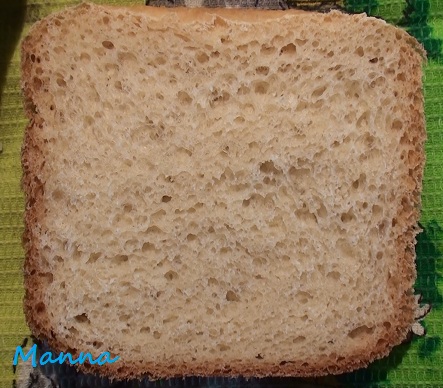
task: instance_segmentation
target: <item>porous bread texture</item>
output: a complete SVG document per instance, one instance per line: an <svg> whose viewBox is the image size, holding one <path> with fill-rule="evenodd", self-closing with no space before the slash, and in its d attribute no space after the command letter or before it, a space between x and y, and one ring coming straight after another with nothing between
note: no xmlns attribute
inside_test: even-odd
<svg viewBox="0 0 443 388"><path fill-rule="evenodd" d="M425 138L421 84L422 49L416 41L403 31L364 15L324 14L246 10L203 10L101 7L87 4L58 13L36 24L23 44L23 85L30 120L23 149L24 185L27 200L26 221L25 308L29 324L36 336L46 338L57 351L100 353L107 350L122 358L113 365L84 367L112 377L199 375L317 375L350 371L385 355L406 336L414 320L415 241L424 157L423 144Z"/></svg>

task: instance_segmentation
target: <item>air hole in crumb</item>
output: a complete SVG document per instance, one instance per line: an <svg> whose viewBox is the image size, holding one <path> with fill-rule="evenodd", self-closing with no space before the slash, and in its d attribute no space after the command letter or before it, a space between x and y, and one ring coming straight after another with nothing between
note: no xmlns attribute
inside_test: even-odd
<svg viewBox="0 0 443 388"><path fill-rule="evenodd" d="M298 291L295 295L294 299L299 303L302 304L306 304L312 299L312 295L306 292L302 291Z"/></svg>
<svg viewBox="0 0 443 388"><path fill-rule="evenodd" d="M317 209L317 213L316 213L318 217L322 218L326 218L328 214L328 212L326 208L323 203L321 203L319 209Z"/></svg>
<svg viewBox="0 0 443 388"><path fill-rule="evenodd" d="M387 225L386 220L382 222L378 225L378 231L382 234L384 234L386 230Z"/></svg>
<svg viewBox="0 0 443 388"><path fill-rule="evenodd" d="M360 174L359 178L352 183L352 187L355 189L362 188L364 188L366 181L366 174L362 173L363 174Z"/></svg>
<svg viewBox="0 0 443 388"><path fill-rule="evenodd" d="M259 66L255 69L256 73L256 74L265 75L265 76L268 75L269 71L269 67L267 66Z"/></svg>
<svg viewBox="0 0 443 388"><path fill-rule="evenodd" d="M158 331L154 331L153 333L153 337L156 339L160 339L161 337L161 333Z"/></svg>
<svg viewBox="0 0 443 388"><path fill-rule="evenodd" d="M151 251L155 250L155 248L154 244L148 242L144 242L146 243L143 243L142 250L143 253L150 251Z"/></svg>
<svg viewBox="0 0 443 388"><path fill-rule="evenodd" d="M127 61L128 62L133 62L134 64L137 62L137 58L134 53L128 52L118 52L118 60L121 62Z"/></svg>
<svg viewBox="0 0 443 388"><path fill-rule="evenodd" d="M77 315L74 318L75 321L79 323L90 323L90 321L86 313L81 314Z"/></svg>
<svg viewBox="0 0 443 388"><path fill-rule="evenodd" d="M366 128L368 125L370 117L369 111L366 111L362 113L357 120L356 125L359 128Z"/></svg>
<svg viewBox="0 0 443 388"><path fill-rule="evenodd" d="M280 55L284 55L286 54L291 55L295 54L297 50L295 45L292 43L290 43L284 46L280 49Z"/></svg>
<svg viewBox="0 0 443 388"><path fill-rule="evenodd" d="M381 215L383 212L383 210L381 206L374 204L372 207L372 214L376 216Z"/></svg>
<svg viewBox="0 0 443 388"><path fill-rule="evenodd" d="M291 179L295 181L302 180L307 176L309 175L310 171L309 169L305 168L298 168L294 166L292 166L289 170L289 175Z"/></svg>
<svg viewBox="0 0 443 388"><path fill-rule="evenodd" d="M36 304L35 309L37 314L39 314L43 313L46 309L44 303L40 302Z"/></svg>
<svg viewBox="0 0 443 388"><path fill-rule="evenodd" d="M167 60L165 55L158 55L154 60L154 64L162 66L163 65L167 63Z"/></svg>
<svg viewBox="0 0 443 388"><path fill-rule="evenodd" d="M178 317L177 315L171 315L169 316L161 322L164 324L170 323L175 321L179 318Z"/></svg>
<svg viewBox="0 0 443 388"><path fill-rule="evenodd" d="M62 87L66 87L67 85L67 84L64 79L60 78L57 78L56 82L58 86Z"/></svg>
<svg viewBox="0 0 443 388"><path fill-rule="evenodd" d="M163 203L167 203L171 201L172 197L167 195L164 195L161 200Z"/></svg>
<svg viewBox="0 0 443 388"><path fill-rule="evenodd" d="M341 258L353 258L355 257L355 253L353 248L349 241L343 238L341 238L337 240L336 247L337 251L339 254Z"/></svg>
<svg viewBox="0 0 443 388"><path fill-rule="evenodd" d="M274 53L276 50L275 46L262 44L260 50L260 54L266 55L270 55ZM243 46L247 47L246 45Z"/></svg>
<svg viewBox="0 0 443 388"><path fill-rule="evenodd" d="M191 234L188 234L186 238L188 242L189 241L193 241L197 239L197 236L195 234L189 233Z"/></svg>
<svg viewBox="0 0 443 388"><path fill-rule="evenodd" d="M285 73L289 71L290 69L291 71L291 65L289 64L283 64L285 65L280 65L279 69L278 67L278 72Z"/></svg>
<svg viewBox="0 0 443 388"><path fill-rule="evenodd" d="M292 341L294 344L298 344L303 342L307 339L306 338L305 336L297 336L297 337L292 340Z"/></svg>
<svg viewBox="0 0 443 388"><path fill-rule="evenodd" d="M71 328L68 328L68 330L73 336L77 336L79 332L78 331L78 330L73 327L69 327Z"/></svg>
<svg viewBox="0 0 443 388"><path fill-rule="evenodd" d="M350 222L355 219L355 216L351 208L347 213L342 213L341 217L341 221L344 223L346 223Z"/></svg>
<svg viewBox="0 0 443 388"><path fill-rule="evenodd" d="M93 347L98 349L99 348L103 346L103 342L97 341L93 341L92 345Z"/></svg>
<svg viewBox="0 0 443 388"><path fill-rule="evenodd" d="M386 347L387 343L388 343L387 340L386 340L382 338L381 338L377 341L376 346L377 347L382 347L382 348Z"/></svg>
<svg viewBox="0 0 443 388"><path fill-rule="evenodd" d="M229 247L222 247L219 252L220 252L221 255L224 255L232 251L233 250Z"/></svg>
<svg viewBox="0 0 443 388"><path fill-rule="evenodd" d="M257 94L266 94L269 88L269 83L265 81L254 81L253 84L254 92Z"/></svg>
<svg viewBox="0 0 443 388"><path fill-rule="evenodd" d="M267 262L266 258L262 257L255 257L253 260L253 265L258 266L265 265Z"/></svg>
<svg viewBox="0 0 443 388"><path fill-rule="evenodd" d="M260 164L260 172L267 174L277 174L281 172L281 170L277 169L275 166L273 161L267 161Z"/></svg>
<svg viewBox="0 0 443 388"><path fill-rule="evenodd" d="M184 105L189 105L191 104L193 100L189 94L187 92L183 91L179 91L177 94L178 99L181 104Z"/></svg>
<svg viewBox="0 0 443 388"><path fill-rule="evenodd" d="M241 86L237 89L237 94L242 95L250 94L248 93L251 91L247 86L243 85Z"/></svg>
<svg viewBox="0 0 443 388"><path fill-rule="evenodd" d="M71 257L76 260L77 260L81 258L82 254L79 250L78 247L75 247L73 251Z"/></svg>
<svg viewBox="0 0 443 388"><path fill-rule="evenodd" d="M231 96L228 92L224 91L216 91L212 92L212 98L209 103L210 103L210 106L213 107L218 105L221 103L226 102L230 100Z"/></svg>
<svg viewBox="0 0 443 388"><path fill-rule="evenodd" d="M113 257L109 260L114 264L116 264L118 265L126 263L129 259L127 255L117 255Z"/></svg>
<svg viewBox="0 0 443 388"><path fill-rule="evenodd" d="M106 40L102 42L103 47L105 47L107 49L112 49L114 48L114 44L110 41Z"/></svg>
<svg viewBox="0 0 443 388"><path fill-rule="evenodd" d="M376 256L377 260L381 260L383 257L383 252L379 252L381 251L377 252Z"/></svg>
<svg viewBox="0 0 443 388"><path fill-rule="evenodd" d="M203 52L199 52L196 54L196 58L199 63L204 63L208 61L209 60L209 56L205 53Z"/></svg>
<svg viewBox="0 0 443 388"><path fill-rule="evenodd" d="M353 339L360 339L365 337L373 333L375 328L373 327L369 327L365 325L363 325L354 329L348 333L348 336Z"/></svg>
<svg viewBox="0 0 443 388"><path fill-rule="evenodd" d="M339 272L335 271L332 271L327 273L326 277L335 281L339 281L341 277L341 274Z"/></svg>
<svg viewBox="0 0 443 388"><path fill-rule="evenodd" d="M85 127L89 127L93 126L94 122L95 124L95 119L91 116L88 115L84 117L83 122ZM93 131L94 133L94 128Z"/></svg>
<svg viewBox="0 0 443 388"><path fill-rule="evenodd" d="M323 95L323 94L326 90L326 86L322 86L317 88L312 92L312 98L317 98Z"/></svg>
<svg viewBox="0 0 443 388"><path fill-rule="evenodd" d="M57 189L52 192L52 199L56 200L54 201L59 201L63 199L64 195L63 191L62 191L58 189Z"/></svg>
<svg viewBox="0 0 443 388"><path fill-rule="evenodd" d="M91 253L88 258L87 263L95 263L101 256L101 254L97 252L93 252L95 253Z"/></svg>
<svg viewBox="0 0 443 388"><path fill-rule="evenodd" d="M119 315L119 321L122 322L127 322L130 317L130 316L126 314L121 314L123 315Z"/></svg>
<svg viewBox="0 0 443 388"><path fill-rule="evenodd" d="M364 55L364 50L362 46L360 46L353 52L356 54L361 57L365 56Z"/></svg>
<svg viewBox="0 0 443 388"><path fill-rule="evenodd" d="M151 220L158 219L166 215L166 211L163 209L161 209L151 215ZM159 227L153 226L147 229L153 228L152 229L152 231L160 231ZM148 231L150 231L149 229Z"/></svg>
<svg viewBox="0 0 443 388"><path fill-rule="evenodd" d="M395 130L401 130L403 126L403 122L400 120L394 120L392 124L392 129Z"/></svg>
<svg viewBox="0 0 443 388"><path fill-rule="evenodd" d="M178 274L175 271L171 270L167 272L164 275L164 276L168 281L172 281L178 278Z"/></svg>
<svg viewBox="0 0 443 388"><path fill-rule="evenodd" d="M235 302L240 301L240 299L239 297L234 291L230 290L226 293L226 300L231 302Z"/></svg>
<svg viewBox="0 0 443 388"><path fill-rule="evenodd" d="M123 211L126 213L130 213L133 209L133 206L130 204L125 204L123 207Z"/></svg>
<svg viewBox="0 0 443 388"><path fill-rule="evenodd" d="M33 80L33 85L34 89L40 89L42 86L42 80L37 77L34 77Z"/></svg>

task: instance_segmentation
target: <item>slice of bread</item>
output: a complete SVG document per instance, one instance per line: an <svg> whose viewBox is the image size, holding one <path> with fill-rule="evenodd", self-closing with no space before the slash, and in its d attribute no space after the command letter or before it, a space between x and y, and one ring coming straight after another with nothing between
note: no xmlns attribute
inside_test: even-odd
<svg viewBox="0 0 443 388"><path fill-rule="evenodd" d="M335 12L320 14L291 11L119 8L83 4L46 18L34 26L23 43L23 85L30 124L26 132L22 158L26 199L25 311L34 335L46 339L56 351L110 353L121 357L116 363L83 368L119 378L147 375L154 378L183 375L307 376L350 371L388 354L392 347L404 340L414 321L415 240L419 211L425 136L421 85L423 49L409 34L378 19Z"/></svg>

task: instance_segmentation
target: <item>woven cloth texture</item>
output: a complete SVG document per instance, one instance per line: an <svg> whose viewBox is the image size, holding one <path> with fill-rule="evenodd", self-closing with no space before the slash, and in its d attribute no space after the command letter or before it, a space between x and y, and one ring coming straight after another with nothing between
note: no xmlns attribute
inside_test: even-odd
<svg viewBox="0 0 443 388"><path fill-rule="evenodd" d="M427 162L425 170L421 226L423 231L418 237L416 291L423 295L423 302L432 304L432 311L423 321L427 334L395 348L389 357L378 361L366 368L348 374L317 379L257 379L195 378L164 380L153 382L144 381L114 382L95 376L79 374L69 366L50 367L34 369L24 363L13 369L13 357L17 346L33 343L23 315L22 300L24 295L22 269L24 253L22 243L24 201L20 185L21 174L20 153L24 130L27 122L23 112L20 84L20 41L26 34L31 24L50 13L80 2L71 0L0 0L0 387L169 387L173 386L250 387L293 386L302 387L443 387L443 279L443 47L443 2L436 0L329 0L320 1L298 0L151 0L149 5L160 6L255 7L277 9L298 8L324 11L335 7L353 13L363 12L404 28L423 44L428 54L428 61L424 69L425 108L428 136L426 147ZM144 0L94 0L98 3L123 5L144 4Z"/></svg>

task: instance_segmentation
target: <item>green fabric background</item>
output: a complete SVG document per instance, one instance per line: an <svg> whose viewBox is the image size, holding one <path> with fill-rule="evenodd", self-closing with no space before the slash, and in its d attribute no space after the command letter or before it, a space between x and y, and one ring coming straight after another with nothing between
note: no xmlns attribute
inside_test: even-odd
<svg viewBox="0 0 443 388"><path fill-rule="evenodd" d="M428 136L426 147L427 161L424 179L423 204L421 223L423 231L418 237L417 252L417 266L418 274L416 289L423 294L423 302L432 303L433 309L424 321L428 336L397 347L388 358L375 362L368 368L344 375L323 380L323 384L364 387L443 387L443 279L443 48L443 3L436 0L348 0L341 4L347 10L353 12L366 12L371 15L381 17L388 22L402 27L419 39L428 51L428 62L424 70L425 105ZM23 287L22 278L23 251L21 241L23 226L22 216L24 208L23 196L20 187L21 172L20 161L20 151L24 129L27 123L23 113L20 86L19 62L20 58L19 43L31 24L51 12L79 2L66 0L0 0L0 145L0 246L0 387L12 387L15 375L12 366L12 359L16 348L29 333L22 310ZM94 2L120 5L143 4L143 0L98 0ZM278 385L296 384L296 380L280 381Z"/></svg>

